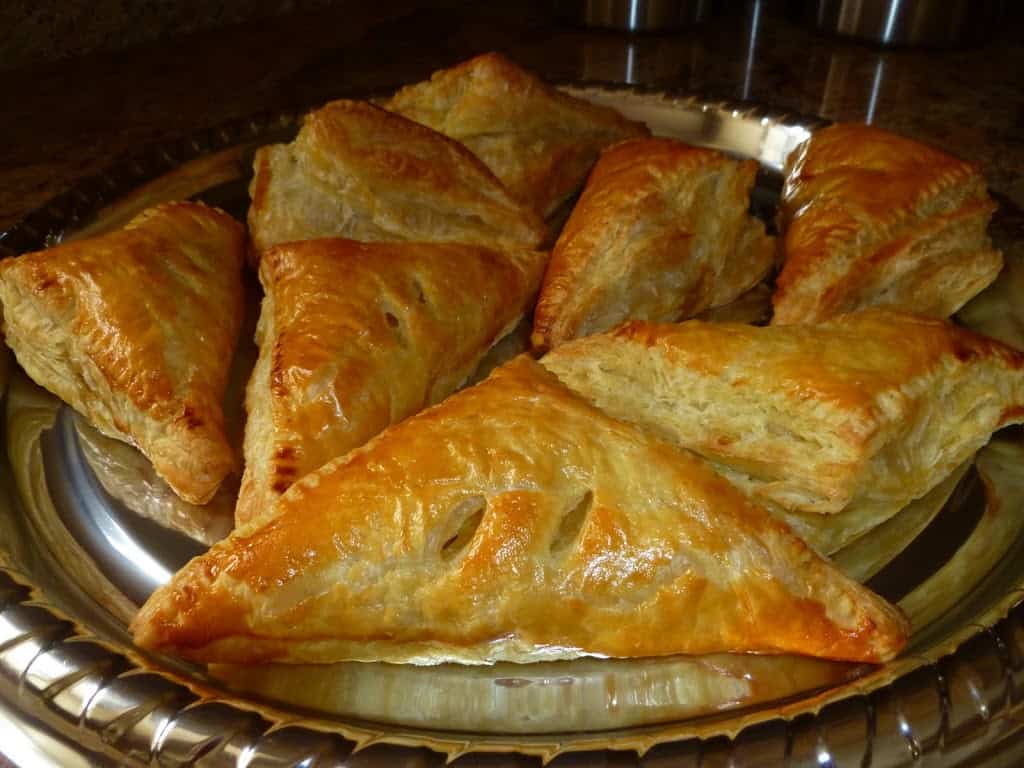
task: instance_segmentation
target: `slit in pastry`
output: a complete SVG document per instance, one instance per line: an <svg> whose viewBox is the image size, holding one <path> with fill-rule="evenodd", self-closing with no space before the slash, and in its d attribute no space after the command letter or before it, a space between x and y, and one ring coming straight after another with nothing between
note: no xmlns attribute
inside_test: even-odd
<svg viewBox="0 0 1024 768"><path fill-rule="evenodd" d="M138 645L209 663L330 663L345 660L433 663L527 662L584 656L639 657L727 652L792 653L841 660L876 662L892 658L907 642L907 622L897 609L836 570L770 514L744 496L697 457L591 406L524 354L496 371L487 380L381 433L366 445L304 477L281 498L277 515L260 526L242 528L193 561L150 598L131 625Z"/></svg>

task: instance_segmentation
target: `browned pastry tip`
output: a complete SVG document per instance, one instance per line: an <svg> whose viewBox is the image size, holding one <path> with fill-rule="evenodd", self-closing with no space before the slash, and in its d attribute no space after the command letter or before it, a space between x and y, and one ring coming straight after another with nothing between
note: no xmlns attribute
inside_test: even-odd
<svg viewBox="0 0 1024 768"><path fill-rule="evenodd" d="M645 124L629 120L610 107L593 104L560 91L498 53L491 52L434 73L428 81L404 87L382 105L441 132L466 145L500 178L517 198L547 218L579 189L602 149L622 139L650 135Z"/></svg>

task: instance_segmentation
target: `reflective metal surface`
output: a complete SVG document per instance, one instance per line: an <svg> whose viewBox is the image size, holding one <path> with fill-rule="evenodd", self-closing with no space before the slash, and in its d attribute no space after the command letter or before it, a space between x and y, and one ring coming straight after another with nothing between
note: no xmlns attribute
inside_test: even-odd
<svg viewBox="0 0 1024 768"><path fill-rule="evenodd" d="M47 474L50 494L63 522L71 534L114 584L134 603L140 604L159 586L166 582L188 560L205 551L206 547L173 529L158 524L117 503L105 492L83 453L76 427L76 415L70 408L61 408L54 427L43 434L42 445L43 460L47 467L61 467L61 472Z"/></svg>
<svg viewBox="0 0 1024 768"><path fill-rule="evenodd" d="M733 658L551 664L514 669L431 669L354 665L286 670L217 670L230 687L176 660L144 658L131 646L124 629L137 603L216 531L216 515L196 523L195 511L147 502L146 521L127 508L160 497L158 488L116 498L100 479L107 470L87 454L91 438L71 412L16 373L7 395L6 443L13 467L0 464L0 700L13 713L0 726L30 756L56 764L225 765L440 765L467 753L494 752L487 765L576 765L611 760L628 765L900 765L927 758L929 764L952 764L1011 743L1024 717L1024 609L1010 610L1024 594L1024 446L1020 431L1004 433L980 457L951 504L927 526L954 530L950 520L968 517L964 536L912 581L894 579L899 594L875 585L921 620L906 655L886 667L850 669L818 662ZM661 133L756 158L764 165L753 207L770 218L784 157L821 122L742 105L718 104L631 89L576 86L574 94L615 106ZM296 122L289 117L251 121L147 156L88 183L0 238L13 251L29 250L123 217L160 193L155 181L143 195L123 195L181 165L239 145L289 134ZM968 322L1019 343L1019 264L1011 262L995 291L967 308ZM244 213L244 161L233 178L220 170L185 190ZM905 558L919 558L910 548L889 565L905 575L914 572ZM126 458L115 462L120 484L140 468ZM542 719L512 721L515 713Z"/></svg>
<svg viewBox="0 0 1024 768"><path fill-rule="evenodd" d="M557 0L555 9L563 18L586 26L630 32L650 32L684 28L707 19L711 6L711 0Z"/></svg>
<svg viewBox="0 0 1024 768"><path fill-rule="evenodd" d="M908 45L949 46L979 43L989 38L994 31L1003 7L1003 0L808 0L808 16L819 31L860 39L886 46Z"/></svg>

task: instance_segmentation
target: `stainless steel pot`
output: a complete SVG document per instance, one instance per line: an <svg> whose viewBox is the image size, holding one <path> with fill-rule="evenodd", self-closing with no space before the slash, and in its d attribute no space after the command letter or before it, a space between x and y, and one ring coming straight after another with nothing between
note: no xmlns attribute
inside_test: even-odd
<svg viewBox="0 0 1024 768"><path fill-rule="evenodd" d="M705 20L710 13L711 0L556 0L556 12L564 19L587 26L630 32L649 32L683 28Z"/></svg>
<svg viewBox="0 0 1024 768"><path fill-rule="evenodd" d="M886 46L915 45L947 47L984 42L996 27L1004 6L1003 0L808 0L806 7L810 22L820 31L863 40Z"/></svg>

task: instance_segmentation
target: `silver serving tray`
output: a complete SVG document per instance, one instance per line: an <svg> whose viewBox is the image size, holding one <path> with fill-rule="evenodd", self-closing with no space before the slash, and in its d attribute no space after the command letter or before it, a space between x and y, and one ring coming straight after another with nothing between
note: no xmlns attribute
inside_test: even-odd
<svg viewBox="0 0 1024 768"><path fill-rule="evenodd" d="M132 647L125 626L139 603L188 559L229 531L234 490L229 484L207 508L193 508L172 496L134 450L99 435L74 412L31 383L8 360L5 435L8 459L0 467L0 750L23 765L217 765L440 764L470 753L491 753L487 765L603 760L644 765L851 765L953 764L990 753L1006 761L1021 735L1021 701L1024 696L1024 609L1015 608L1024 592L1024 452L1020 431L1004 431L951 490L950 500L914 542L868 582L874 589L912 608L916 631L908 652L887 666L871 668L803 660L731 656L624 661L592 660L478 669L357 664L312 668L222 674L232 685L173 659L147 657ZM197 196L244 218L246 180L253 147L293 135L297 118L287 115L258 118L141 154L84 183L0 236L0 247L15 254L122 224L134 211L165 198ZM647 122L655 132L757 159L763 165L752 207L770 220L786 155L824 121L676 95L610 86L567 86L568 90ZM962 321L1019 345L1024 339L1019 298L1024 294L1024 269L1020 269L1021 213L1005 204L993 228L1010 264L996 286L962 312ZM228 417L240 435L240 392L255 349L244 340L234 370ZM310 692L307 700L280 701L282 679Z"/></svg>

